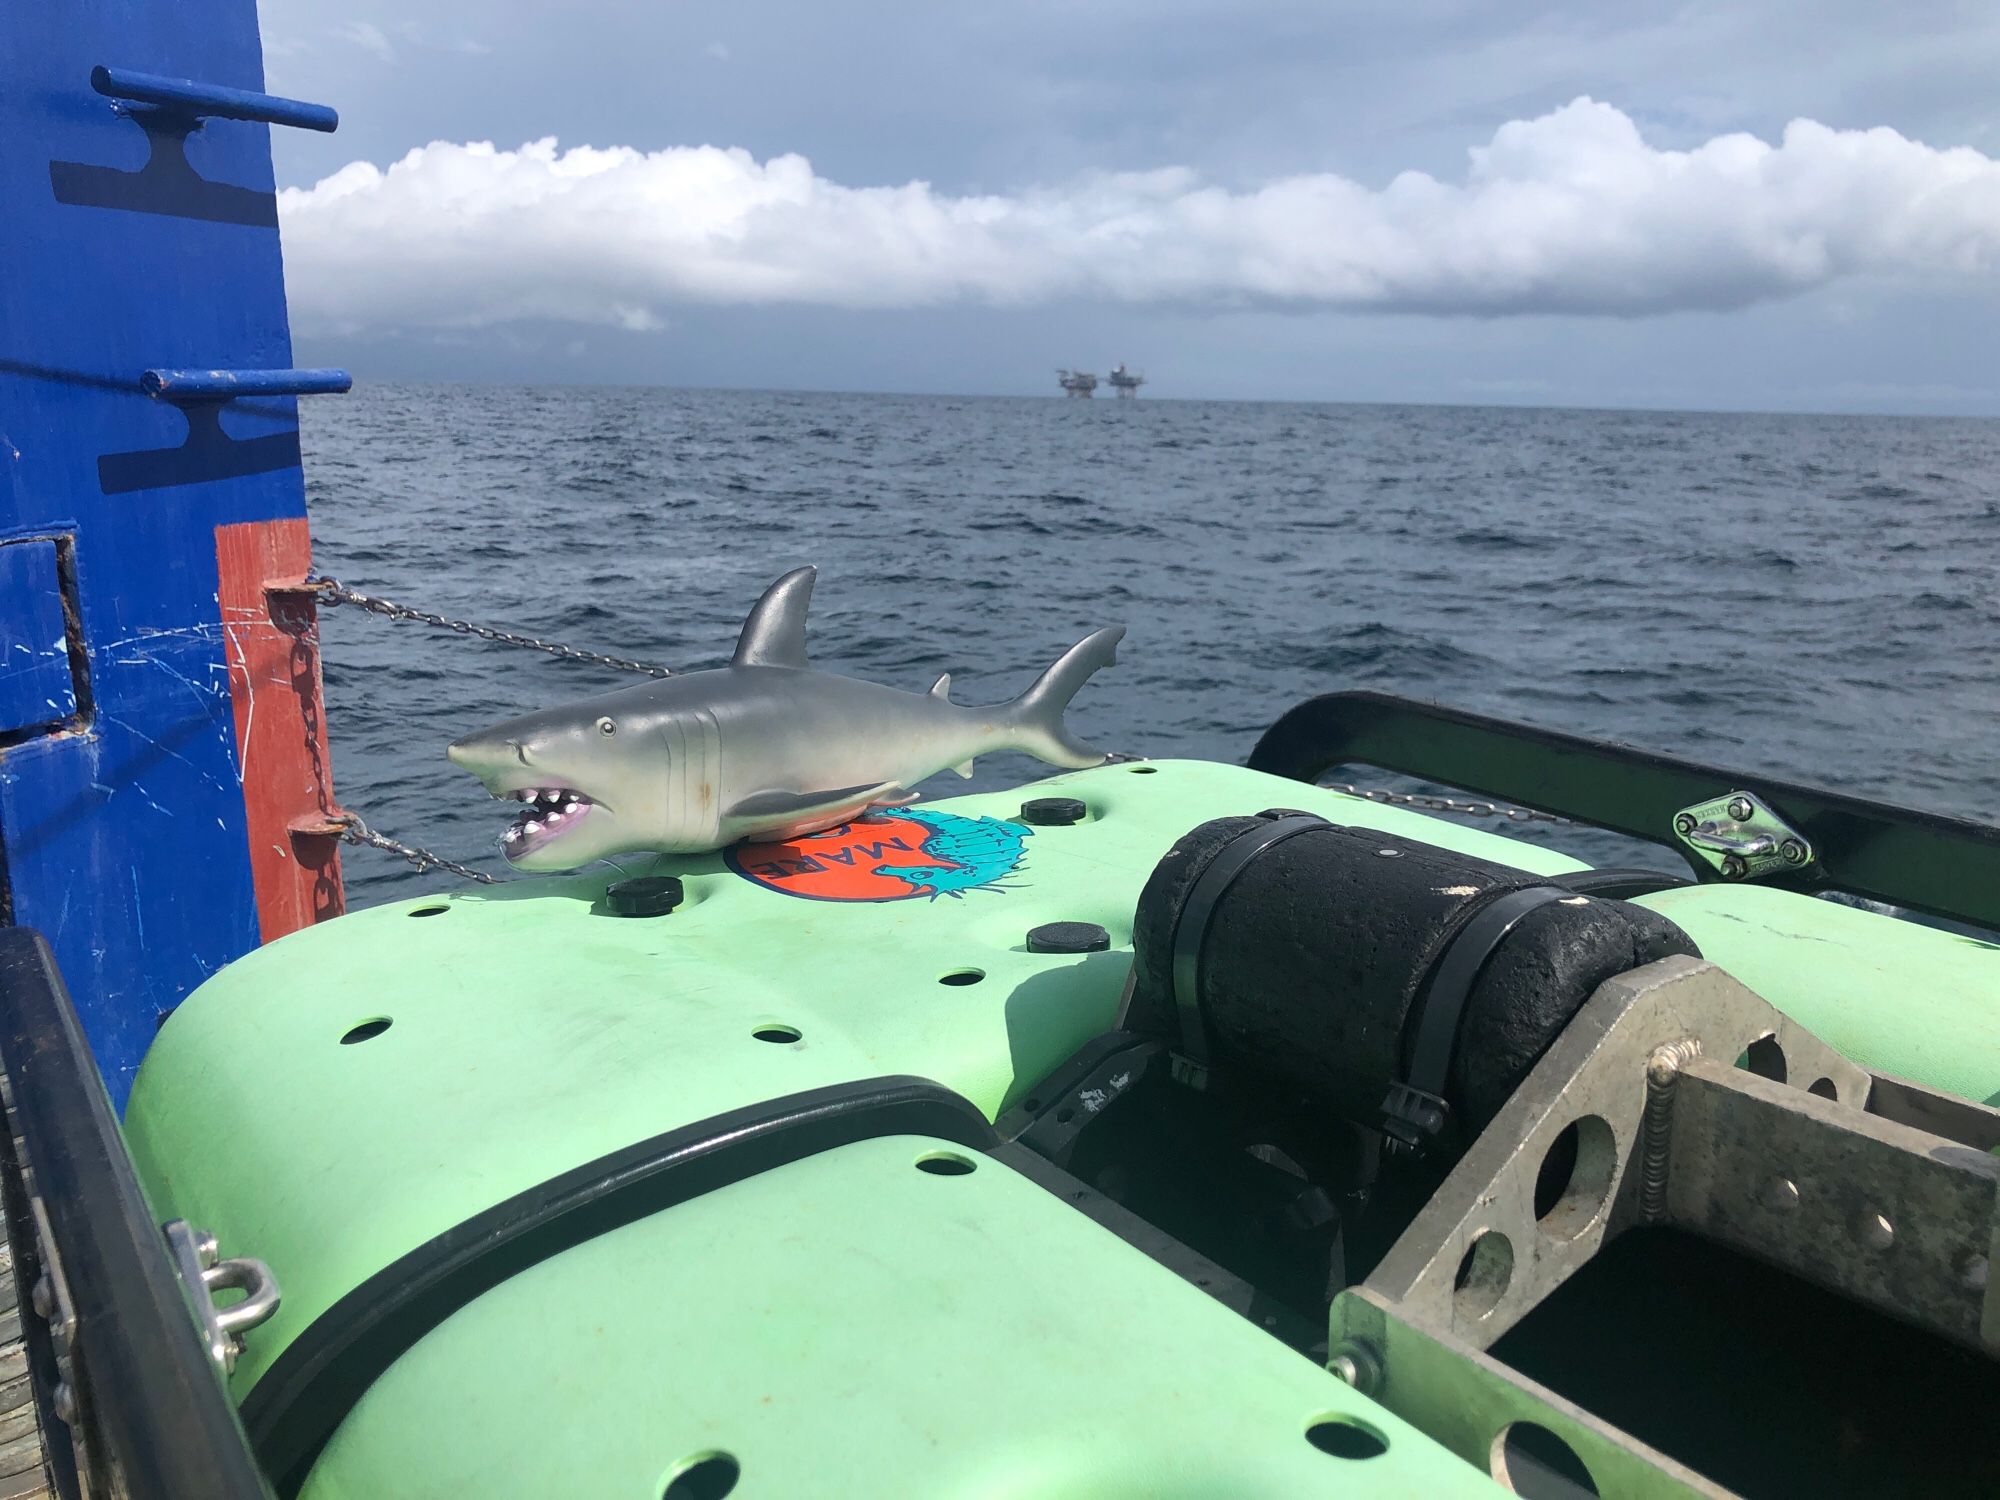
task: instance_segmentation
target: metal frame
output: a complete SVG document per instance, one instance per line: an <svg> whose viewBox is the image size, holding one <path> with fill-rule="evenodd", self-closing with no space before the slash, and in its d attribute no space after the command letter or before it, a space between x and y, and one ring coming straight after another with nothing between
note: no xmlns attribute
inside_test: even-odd
<svg viewBox="0 0 2000 1500"><path fill-rule="evenodd" d="M188 1294L133 1172L90 1050L46 942L27 928L0 929L0 1094L7 1116L3 1179L18 1278L34 1292L22 1311L54 1480L65 1498L113 1493L135 1500L174 1500L195 1494L218 1500L270 1500L245 1436L199 1333Z"/></svg>
<svg viewBox="0 0 2000 1500"><path fill-rule="evenodd" d="M1473 1463L1499 1471L1509 1425L1532 1421L1568 1444L1605 1495L1722 1494L1714 1485L1491 1358L1488 1349L1627 1228L1673 1226L1765 1260L1803 1279L1991 1357L2000 1354L2000 1289L1986 1274L2000 1247L2000 1161L1986 1149L2000 1132L2000 1112L1873 1074L1853 1064L1712 964L1675 956L1605 982L1578 1014L1362 1286L1340 1294L1330 1313L1330 1368ZM1544 1213L1535 1213L1541 1168L1564 1139L1574 1141L1574 1165Z"/></svg>
<svg viewBox="0 0 2000 1500"><path fill-rule="evenodd" d="M1762 882L1796 890L1832 889L2000 931L2000 828L1385 694L1356 690L1317 697L1288 710L1264 733L1248 760L1251 768L1310 783L1341 766L1366 765L1509 801L1671 848L1705 882L1729 878L1676 836L1675 818L1686 809L1734 793L1748 793L1810 842L1812 862L1759 877Z"/></svg>

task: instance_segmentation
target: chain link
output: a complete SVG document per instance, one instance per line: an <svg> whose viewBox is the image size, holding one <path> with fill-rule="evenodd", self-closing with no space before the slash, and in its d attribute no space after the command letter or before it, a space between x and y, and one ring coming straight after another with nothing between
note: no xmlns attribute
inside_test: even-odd
<svg viewBox="0 0 2000 1500"><path fill-rule="evenodd" d="M450 617L365 594L331 578L316 574L307 579L308 588L327 606L350 605L385 618L420 623L493 642L537 650L561 658L662 677L673 675L668 667L593 652ZM357 815L347 811L340 816L342 838L349 843L378 849L404 858L418 871L434 869L482 884L498 883L494 876L374 831Z"/></svg>
<svg viewBox="0 0 2000 1500"><path fill-rule="evenodd" d="M493 876L437 855L427 850L392 839L373 830L357 815L351 812L342 812L337 819L343 823L341 837L348 842L375 848L398 855L408 861L420 872L427 869L436 869L482 884L498 883Z"/></svg>
<svg viewBox="0 0 2000 1500"><path fill-rule="evenodd" d="M662 677L673 675L668 667L589 651L462 620L365 594L331 578L314 574L307 581L310 588L327 606L350 605L385 618L420 623L497 643L537 650L561 658ZM1325 788L1380 804L1411 807L1472 817L1501 817L1518 822L1570 823L1566 818L1532 809L1430 795L1361 788L1345 783L1328 783ZM419 870L435 868L479 883L496 883L492 876L373 831L355 814L347 813L342 838L401 856Z"/></svg>
<svg viewBox="0 0 2000 1500"><path fill-rule="evenodd" d="M389 619L421 623L494 642L537 650L564 659L590 663L660 677L673 675L668 667L593 652L434 613L375 597L347 587L337 580L315 574L306 581L310 589L328 606L348 604Z"/></svg>
<svg viewBox="0 0 2000 1500"><path fill-rule="evenodd" d="M1346 783L1326 783L1324 788L1380 804L1413 807L1474 817L1503 817L1516 822L1538 821L1567 825L1572 820L1534 809L1507 806L1485 801L1465 801L1449 797L1410 793L1397 793L1379 789L1363 789Z"/></svg>

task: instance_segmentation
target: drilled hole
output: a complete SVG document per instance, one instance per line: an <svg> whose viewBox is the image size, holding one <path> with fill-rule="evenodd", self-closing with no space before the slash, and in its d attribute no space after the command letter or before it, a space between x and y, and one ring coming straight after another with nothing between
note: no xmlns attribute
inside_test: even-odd
<svg viewBox="0 0 2000 1500"><path fill-rule="evenodd" d="M1985 1255L1969 1249L1960 1251L1953 1259L1953 1272L1959 1283L1965 1290L1976 1293L1983 1293L1986 1289L1989 1277L1989 1261Z"/></svg>
<svg viewBox="0 0 2000 1500"><path fill-rule="evenodd" d="M1140 765L1128 767L1128 770L1133 774L1156 774L1157 768L1152 766Z"/></svg>
<svg viewBox="0 0 2000 1500"><path fill-rule="evenodd" d="M1508 1289L1514 1265L1513 1246L1505 1234L1494 1229L1478 1234L1461 1259L1454 1281L1454 1301L1461 1316L1471 1320L1483 1319L1496 1308Z"/></svg>
<svg viewBox="0 0 2000 1500"><path fill-rule="evenodd" d="M662 1493L662 1500L722 1500L734 1491L740 1477L740 1466L734 1456L721 1452L712 1452L689 1460L670 1477Z"/></svg>
<svg viewBox="0 0 2000 1500"><path fill-rule="evenodd" d="M1349 1460L1364 1460L1378 1457L1389 1449L1387 1439L1375 1428L1354 1418L1333 1414L1318 1419L1307 1429L1305 1437L1316 1449L1331 1456Z"/></svg>
<svg viewBox="0 0 2000 1500"><path fill-rule="evenodd" d="M966 986L979 983L985 976L985 971L975 968L965 968L949 971L939 976L938 983L950 986Z"/></svg>
<svg viewBox="0 0 2000 1500"><path fill-rule="evenodd" d="M340 1039L340 1045L352 1045L369 1040L386 1032L392 1024L392 1019L385 1017L377 1017L359 1023L347 1031Z"/></svg>
<svg viewBox="0 0 2000 1500"><path fill-rule="evenodd" d="M445 904L431 904L425 906L412 909L406 914L411 917L431 917L444 914L449 910L449 906Z"/></svg>
<svg viewBox="0 0 2000 1500"><path fill-rule="evenodd" d="M803 1033L797 1028L785 1024L772 1023L759 1026L752 1033L753 1037L762 1042L777 1044L789 1044L799 1042Z"/></svg>
<svg viewBox="0 0 2000 1500"><path fill-rule="evenodd" d="M1615 1138L1607 1120L1591 1114L1572 1122L1557 1136L1545 1154L1536 1180L1535 1209L1543 1231L1558 1239L1573 1239L1593 1222L1606 1204L1617 1161Z"/></svg>
<svg viewBox="0 0 2000 1500"><path fill-rule="evenodd" d="M1038 1110L1040 1107L1040 1102L1038 1098L1032 1096L1024 1100L1021 1107L1026 1111L1031 1112Z"/></svg>
<svg viewBox="0 0 2000 1500"><path fill-rule="evenodd" d="M1787 1067L1785 1053L1774 1035L1760 1038L1749 1046L1742 1065L1756 1075L1781 1083L1787 1080Z"/></svg>
<svg viewBox="0 0 2000 1500"><path fill-rule="evenodd" d="M1517 1494L1532 1500L1581 1500L1601 1494L1588 1469L1572 1447L1550 1429L1526 1421L1511 1423L1494 1438L1489 1465L1494 1478Z"/></svg>
<svg viewBox="0 0 2000 1500"><path fill-rule="evenodd" d="M1827 1100L1838 1101L1838 1089L1831 1078L1821 1077L1813 1082L1808 1088L1809 1093Z"/></svg>
<svg viewBox="0 0 2000 1500"><path fill-rule="evenodd" d="M974 1162L965 1156L948 1152L934 1152L918 1158L915 1164L917 1169L930 1175L947 1176L957 1176L971 1174L976 1168Z"/></svg>
<svg viewBox="0 0 2000 1500"><path fill-rule="evenodd" d="M1784 1175L1774 1175L1766 1180L1759 1191L1759 1198L1768 1209L1779 1213L1788 1213L1798 1207L1801 1195L1795 1183Z"/></svg>
<svg viewBox="0 0 2000 1500"><path fill-rule="evenodd" d="M1074 1118L1075 1112L1074 1107L1064 1106L1056 1113L1056 1123L1061 1124L1067 1124Z"/></svg>
<svg viewBox="0 0 2000 1500"><path fill-rule="evenodd" d="M1866 1248L1877 1251L1887 1250L1894 1243L1895 1233L1892 1222L1882 1213L1864 1209L1857 1217L1854 1230L1857 1240Z"/></svg>

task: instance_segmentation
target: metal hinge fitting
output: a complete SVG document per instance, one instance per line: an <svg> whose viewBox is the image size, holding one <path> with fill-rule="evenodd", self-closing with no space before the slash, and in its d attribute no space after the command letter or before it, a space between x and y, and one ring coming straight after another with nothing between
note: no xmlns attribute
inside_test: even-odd
<svg viewBox="0 0 2000 1500"><path fill-rule="evenodd" d="M188 1291L206 1351L218 1370L225 1375L231 1373L243 1346L241 1334L266 1322L278 1310L281 1293L275 1278L266 1264L253 1258L220 1259L217 1238L210 1232L195 1229L184 1220L173 1220L162 1227L177 1268ZM214 1292L226 1289L241 1290L245 1295L238 1301L218 1309L213 1299Z"/></svg>
<svg viewBox="0 0 2000 1500"><path fill-rule="evenodd" d="M1739 791L1679 811L1673 821L1674 832L1704 861L1728 880L1750 880L1776 872L1798 872L1811 864L1816 856L1811 844L1751 793Z"/></svg>

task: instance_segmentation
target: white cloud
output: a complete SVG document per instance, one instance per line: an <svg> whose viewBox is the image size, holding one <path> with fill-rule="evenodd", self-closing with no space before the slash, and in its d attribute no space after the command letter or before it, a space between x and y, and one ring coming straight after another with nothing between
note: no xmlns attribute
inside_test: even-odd
<svg viewBox="0 0 2000 1500"><path fill-rule="evenodd" d="M950 196L921 183L854 189L817 177L807 159L704 147L639 150L435 143L384 170L358 161L311 187L280 193L295 318L305 329L465 328L534 317L648 330L681 303L903 307L969 300L1008 305L1076 298L1218 306L1295 306L1438 314L1566 313L1635 316L1692 308L1732 309L1857 277L1924 278L1988 276L2000 263L2000 162L1970 148L1934 149L1887 129L1845 130L1794 120L1777 145L1735 133L1682 152L1654 149L1619 109L1584 98L1541 117L1502 125L1457 183L1406 172L1378 190L1332 174L1291 176L1242 192L1203 182L1184 169L1112 175L1001 196Z"/></svg>
<svg viewBox="0 0 2000 1500"><path fill-rule="evenodd" d="M393 44L381 28L367 21L350 21L332 29L331 35L359 46L372 53L384 62L396 62L396 52Z"/></svg>

